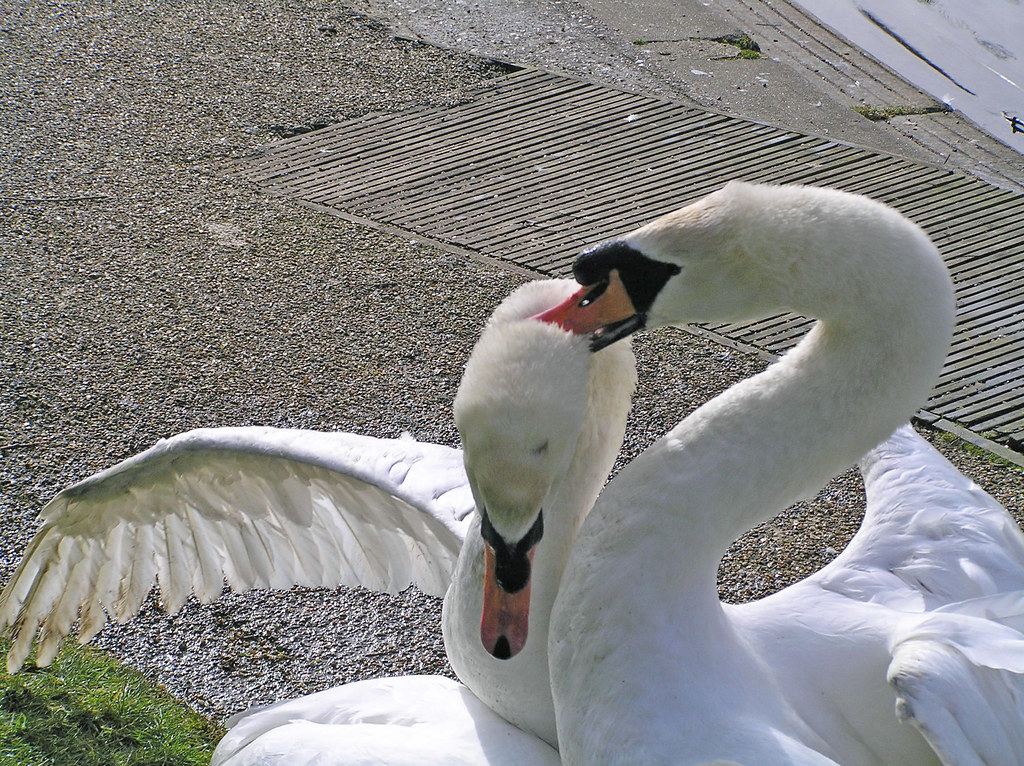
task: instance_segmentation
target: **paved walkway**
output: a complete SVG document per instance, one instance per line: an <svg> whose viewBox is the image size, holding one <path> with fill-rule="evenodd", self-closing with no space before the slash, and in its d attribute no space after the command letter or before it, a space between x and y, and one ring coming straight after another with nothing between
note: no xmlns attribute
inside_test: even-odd
<svg viewBox="0 0 1024 766"><path fill-rule="evenodd" d="M398 31L434 44L682 100L710 109L915 160L962 170L1004 188L1024 191L1024 157L986 134L956 113L925 111L939 104L790 3L744 0L523 0L512 5L502 0L364 0L374 16L387 19ZM853 110L857 108L887 109L895 107L922 112L873 122ZM738 46L719 41L745 35L757 44L763 56L756 59L741 59Z"/></svg>
<svg viewBox="0 0 1024 766"><path fill-rule="evenodd" d="M691 1L647 0L639 14L627 0L585 0L534 6L527 0L512 7L485 0L435 7L427 0L411 8L397 0L379 8L408 35L526 65L524 73L461 111L406 113L343 124L271 149L253 174L267 189L420 237L550 273L564 274L581 246L627 230L733 179L822 184L862 192L888 202L920 222L946 255L959 291L960 321L950 365L923 417L1018 463L1022 429L1024 326L1018 312L1024 283L1020 281L1023 158L848 44L791 4L743 0ZM779 338L773 324L767 343L743 329L725 328L714 338L777 354L807 328L786 320ZM868 120L862 110L902 112L900 119ZM514 186L516 203L494 207ZM571 79L533 68L570 71ZM677 127L667 134L661 126L667 120ZM732 125L713 130L708 120Z"/></svg>

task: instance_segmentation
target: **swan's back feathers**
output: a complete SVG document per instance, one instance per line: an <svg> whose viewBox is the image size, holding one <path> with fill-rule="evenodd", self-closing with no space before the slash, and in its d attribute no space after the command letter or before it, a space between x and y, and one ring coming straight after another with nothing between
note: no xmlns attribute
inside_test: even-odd
<svg viewBox="0 0 1024 766"><path fill-rule="evenodd" d="M1024 589L1024 536L1013 519L997 501L964 476L908 425L897 430L887 441L867 454L860 462L867 492L867 509L862 527L841 555L814 577L824 588L860 601L870 601L909 611L929 610L951 602Z"/></svg>
<svg viewBox="0 0 1024 766"><path fill-rule="evenodd" d="M11 625L16 638L7 660L11 672L22 665L38 630L40 665L52 660L59 642L80 618L79 635L84 642L101 630L108 616L123 622L136 613L156 580L165 608L173 614L193 591L204 603L221 595L225 579L235 592L262 587L359 585L393 594L413 584L432 595L443 595L451 578L474 506L459 451L406 438L390 440L347 434L251 427L198 430L164 440L148 450L60 492L40 513L43 523L0 598L0 629Z"/></svg>
<svg viewBox="0 0 1024 766"><path fill-rule="evenodd" d="M218 746L210 766L254 766L271 763L281 766L352 766L356 764L430 764L553 765L561 763L556 751L540 739L515 727L481 702L465 686L447 678L432 676L410 676L359 681L243 713L229 721L229 731Z"/></svg>

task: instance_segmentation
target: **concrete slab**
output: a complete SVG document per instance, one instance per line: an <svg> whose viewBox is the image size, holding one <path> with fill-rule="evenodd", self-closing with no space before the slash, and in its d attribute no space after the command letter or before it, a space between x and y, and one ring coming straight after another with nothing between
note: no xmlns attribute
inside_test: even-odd
<svg viewBox="0 0 1024 766"><path fill-rule="evenodd" d="M389 22L396 30L441 46L591 79L604 83L687 102L709 109L969 173L1004 188L1024 192L1024 157L988 135L957 113L929 112L941 105L809 15L785 0L554 0L523 0L513 3L500 0L365 0L368 12ZM761 58L743 60L737 47L713 41L736 32L748 35L760 47ZM907 115L874 121L862 116L856 109L903 110Z"/></svg>

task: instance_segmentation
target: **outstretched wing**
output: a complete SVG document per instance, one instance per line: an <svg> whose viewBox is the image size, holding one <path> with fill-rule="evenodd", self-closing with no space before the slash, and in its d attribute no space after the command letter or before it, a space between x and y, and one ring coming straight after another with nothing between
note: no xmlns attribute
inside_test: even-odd
<svg viewBox="0 0 1024 766"><path fill-rule="evenodd" d="M954 602L1024 589L1024 536L1013 519L998 502L960 472L909 426L902 427L860 462L867 492L867 508L862 526L843 553L810 579L824 588L859 601L880 603L905 611L926 611Z"/></svg>
<svg viewBox="0 0 1024 766"><path fill-rule="evenodd" d="M459 450L403 439L387 440L350 434L251 427L196 430L172 438L60 492L41 510L42 525L0 598L0 629L11 626L16 639L7 659L11 673L20 668L39 632L39 665L51 662L59 643L79 619L79 637L86 642L103 627L108 615L122 622L136 614L156 581L167 612L176 612L192 591L205 603L220 596L225 580L235 592L261 587L361 585L378 591L397 592L413 584L432 595L443 595L450 581L474 506Z"/></svg>
<svg viewBox="0 0 1024 766"><path fill-rule="evenodd" d="M887 677L897 696L897 715L919 730L946 766L1024 764L1024 537L1015 521L997 501L961 473L908 425L901 428L860 462L867 492L865 522L842 554L804 583L859 602L880 604L893 609L894 632L890 640L891 660Z"/></svg>
<svg viewBox="0 0 1024 766"><path fill-rule="evenodd" d="M1020 631L1024 624L1024 592L1013 592L943 607L897 634L887 678L897 693L896 715L919 730L945 766L1016 766L1024 762L1024 636Z"/></svg>

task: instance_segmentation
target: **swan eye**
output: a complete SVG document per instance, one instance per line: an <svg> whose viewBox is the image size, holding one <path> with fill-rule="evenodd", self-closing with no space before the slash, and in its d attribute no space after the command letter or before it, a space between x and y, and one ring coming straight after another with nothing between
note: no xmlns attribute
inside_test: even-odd
<svg viewBox="0 0 1024 766"><path fill-rule="evenodd" d="M548 450L550 446L549 440L545 440L542 444L532 450L535 455L541 455L545 454Z"/></svg>
<svg viewBox="0 0 1024 766"><path fill-rule="evenodd" d="M598 299L607 289L609 285L609 279L606 277L594 285L594 286L580 302L577 308L584 308L590 305Z"/></svg>

